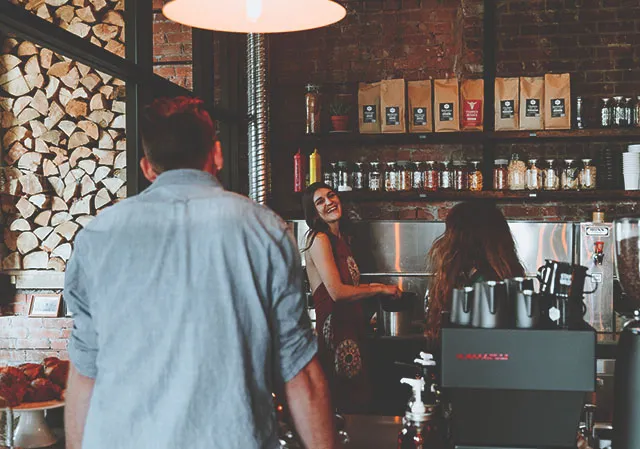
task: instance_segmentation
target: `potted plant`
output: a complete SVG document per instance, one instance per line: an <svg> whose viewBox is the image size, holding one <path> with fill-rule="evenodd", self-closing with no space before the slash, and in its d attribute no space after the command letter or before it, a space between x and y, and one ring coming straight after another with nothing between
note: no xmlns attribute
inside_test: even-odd
<svg viewBox="0 0 640 449"><path fill-rule="evenodd" d="M336 100L330 106L330 112L332 125L334 131L339 131L343 132L348 130L349 120L349 113L351 108L350 104L342 101Z"/></svg>

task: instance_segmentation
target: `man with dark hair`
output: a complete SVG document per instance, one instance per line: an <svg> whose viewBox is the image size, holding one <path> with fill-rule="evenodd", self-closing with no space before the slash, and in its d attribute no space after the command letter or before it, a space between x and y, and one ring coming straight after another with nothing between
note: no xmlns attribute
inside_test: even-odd
<svg viewBox="0 0 640 449"><path fill-rule="evenodd" d="M142 173L153 184L141 194L125 200L102 212L76 237L74 253L67 268L64 295L73 314L74 327L68 347L72 364L67 391L65 418L68 449L181 449L279 449L272 393L278 381L284 381L284 390L298 432L308 448L336 448L328 388L316 356L316 344L304 306L301 266L297 250L285 224L276 214L244 197L225 191L215 177L224 162L213 124L199 99L178 98L157 100L146 110L140 127L145 155L141 162Z"/></svg>

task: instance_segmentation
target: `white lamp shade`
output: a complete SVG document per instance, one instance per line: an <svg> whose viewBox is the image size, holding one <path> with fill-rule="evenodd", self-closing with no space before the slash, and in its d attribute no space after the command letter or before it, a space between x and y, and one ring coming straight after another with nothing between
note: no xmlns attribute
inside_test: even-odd
<svg viewBox="0 0 640 449"><path fill-rule="evenodd" d="M170 20L197 28L229 32L254 33L270 33L299 31L317 28L329 25L339 21L345 17L347 9L331 0L174 0L163 6L163 14Z"/></svg>

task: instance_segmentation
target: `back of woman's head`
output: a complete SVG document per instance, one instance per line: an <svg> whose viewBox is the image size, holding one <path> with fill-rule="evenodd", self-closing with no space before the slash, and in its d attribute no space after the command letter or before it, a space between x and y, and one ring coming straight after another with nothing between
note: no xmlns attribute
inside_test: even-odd
<svg viewBox="0 0 640 449"><path fill-rule="evenodd" d="M519 260L515 244L507 222L500 210L492 203L478 201L457 204L447 215L445 233L435 241L429 253L430 268L435 273L430 295L430 307L428 321L429 331L435 335L439 332L441 311L448 309L453 288L460 288L470 282L472 273L477 272L486 280L500 280L524 275L524 270Z"/></svg>

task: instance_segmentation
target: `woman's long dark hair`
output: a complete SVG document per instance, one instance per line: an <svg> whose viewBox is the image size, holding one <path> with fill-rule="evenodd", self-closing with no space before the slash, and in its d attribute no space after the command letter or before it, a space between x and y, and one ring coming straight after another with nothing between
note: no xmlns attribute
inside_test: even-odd
<svg viewBox="0 0 640 449"><path fill-rule="evenodd" d="M312 245L318 233L324 233L330 236L329 225L319 217L314 201L314 194L318 189L325 188L335 192L332 187L322 182L317 182L308 186L303 193L302 198L302 204L305 221L309 229L306 234L305 238L306 242L305 247L302 252L308 250ZM347 218L343 206L343 214L339 222L340 232L344 235L348 235L350 228L350 223Z"/></svg>
<svg viewBox="0 0 640 449"><path fill-rule="evenodd" d="M445 233L435 241L429 253L430 270L436 275L430 291L429 310L427 320L427 332L430 337L437 337L441 326L441 312L450 309L453 289L465 286L470 280L470 274L474 269L487 280L501 280L514 277L524 276L524 269L519 259L514 241L508 224L502 213L493 203L478 201L459 204L452 208L447 216Z"/></svg>

